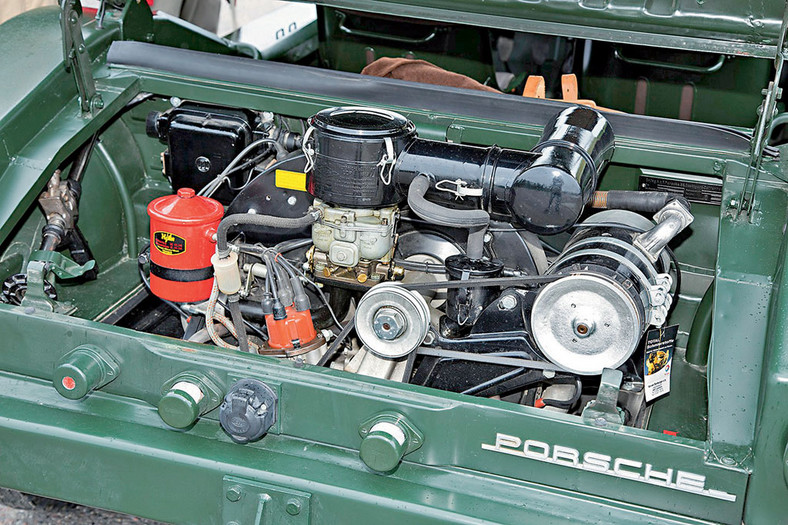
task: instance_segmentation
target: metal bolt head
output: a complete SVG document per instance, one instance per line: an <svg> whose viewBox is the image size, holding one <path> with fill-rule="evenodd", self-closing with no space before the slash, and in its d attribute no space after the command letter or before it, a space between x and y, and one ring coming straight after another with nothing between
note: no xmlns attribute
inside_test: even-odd
<svg viewBox="0 0 788 525"><path fill-rule="evenodd" d="M580 338L585 338L590 336L595 330L595 323L591 320L580 318L575 318L572 323L573 327L574 334Z"/></svg>
<svg viewBox="0 0 788 525"><path fill-rule="evenodd" d="M607 421L606 419L602 417L599 417L594 420L594 425L596 426L603 427L607 425Z"/></svg>
<svg viewBox="0 0 788 525"><path fill-rule="evenodd" d="M373 329L379 338L385 340L394 340L404 332L407 325L405 318L399 310L391 307L382 307L376 314L373 320Z"/></svg>
<svg viewBox="0 0 788 525"><path fill-rule="evenodd" d="M510 294L507 294L500 298L498 302L498 308L501 310L510 310L514 309L517 305L517 298Z"/></svg>
<svg viewBox="0 0 788 525"><path fill-rule="evenodd" d="M299 514L301 510L301 502L294 498L287 501L286 506L286 512L289 514L294 516Z"/></svg>
<svg viewBox="0 0 788 525"><path fill-rule="evenodd" d="M228 489L226 493L226 497L229 501L233 502L237 502L241 499L242 493L240 486L233 486Z"/></svg>
<svg viewBox="0 0 788 525"><path fill-rule="evenodd" d="M720 458L720 459L723 464L726 465L730 466L736 464L736 462L734 458L728 456L724 456Z"/></svg>
<svg viewBox="0 0 788 525"><path fill-rule="evenodd" d="M211 168L211 160L204 156L199 156L195 161L195 166L199 172L204 173L208 172Z"/></svg>

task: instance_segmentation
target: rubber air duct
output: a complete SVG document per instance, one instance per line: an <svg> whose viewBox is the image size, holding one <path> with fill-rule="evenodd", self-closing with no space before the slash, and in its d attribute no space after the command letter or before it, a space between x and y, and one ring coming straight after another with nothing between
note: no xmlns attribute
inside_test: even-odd
<svg viewBox="0 0 788 525"><path fill-rule="evenodd" d="M538 145L530 152L492 146L488 148L417 138L414 124L401 115L384 110L358 107L329 108L318 113L309 120L310 127L304 142L309 178L308 189L313 196L334 206L364 208L391 206L405 200L411 182L420 175L428 175L432 182L427 199L456 208L475 208L487 211L494 220L514 222L538 234L555 234L574 226L595 191L599 175L611 158L614 148L614 135L608 122L598 111L582 106L564 109L547 123Z"/></svg>

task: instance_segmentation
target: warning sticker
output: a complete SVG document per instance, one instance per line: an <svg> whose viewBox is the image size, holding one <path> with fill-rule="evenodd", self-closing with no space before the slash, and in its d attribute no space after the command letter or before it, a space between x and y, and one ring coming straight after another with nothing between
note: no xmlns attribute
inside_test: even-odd
<svg viewBox="0 0 788 525"><path fill-rule="evenodd" d="M658 328L648 331L645 344L645 362L644 371L645 385L645 398L647 402L657 398L670 392L670 382L673 354L675 349L676 339L678 332L678 324L668 327Z"/></svg>
<svg viewBox="0 0 788 525"><path fill-rule="evenodd" d="M166 255L177 255L185 252L185 246L186 242L184 238L168 232L161 231L157 231L154 233L153 244L158 251Z"/></svg>
<svg viewBox="0 0 788 525"><path fill-rule="evenodd" d="M302 172L297 172L277 169L275 172L275 184L278 188L302 191L306 191L306 174Z"/></svg>

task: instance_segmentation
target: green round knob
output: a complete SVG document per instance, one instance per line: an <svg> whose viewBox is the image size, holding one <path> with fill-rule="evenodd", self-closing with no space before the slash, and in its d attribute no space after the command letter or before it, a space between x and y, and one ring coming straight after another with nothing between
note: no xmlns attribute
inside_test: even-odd
<svg viewBox="0 0 788 525"><path fill-rule="evenodd" d="M103 386L116 377L118 369L112 358L100 349L89 345L85 345L78 348L64 357L56 367L53 376L53 384L57 391L64 397L74 400L81 399L94 390Z"/></svg>
<svg viewBox="0 0 788 525"><path fill-rule="evenodd" d="M400 426L389 422L381 422L374 425L362 441L359 452L362 460L370 469L379 472L389 472L398 466L406 451L407 435Z"/></svg>
<svg viewBox="0 0 788 525"><path fill-rule="evenodd" d="M168 425L172 427L181 429L186 428L193 424L201 414L200 402L204 396L202 392L198 386L190 382L182 381L174 385L170 389L161 399L158 405L158 412L162 420Z"/></svg>

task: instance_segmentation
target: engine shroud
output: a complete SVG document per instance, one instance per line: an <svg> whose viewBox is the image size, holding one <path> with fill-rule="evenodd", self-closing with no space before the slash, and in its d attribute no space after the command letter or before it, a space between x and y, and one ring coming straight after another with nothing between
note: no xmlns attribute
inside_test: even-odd
<svg viewBox="0 0 788 525"><path fill-rule="evenodd" d="M649 230L654 224L631 211L609 210L592 215L571 238L558 260L553 263L547 274L566 276L545 286L536 297L530 316L532 333L537 346L546 357L568 371L582 375L598 375L606 368L618 368L631 356L648 325L663 325L672 300L669 291L673 281L667 272L670 263L665 254L653 265L645 254L632 244L635 232Z"/></svg>

